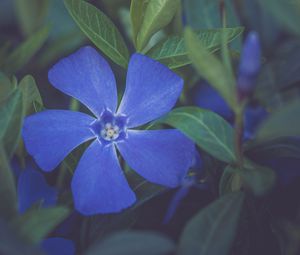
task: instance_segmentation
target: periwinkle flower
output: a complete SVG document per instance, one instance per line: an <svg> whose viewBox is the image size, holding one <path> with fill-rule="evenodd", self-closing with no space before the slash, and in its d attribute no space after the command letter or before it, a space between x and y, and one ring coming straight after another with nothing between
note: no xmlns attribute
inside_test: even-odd
<svg viewBox="0 0 300 255"><path fill-rule="evenodd" d="M182 180L179 188L175 193L172 198L170 202L166 213L163 220L163 224L168 224L176 213L178 207L182 201L188 194L193 187L200 189L205 189L207 188L207 184L203 182L204 183L199 183L199 179L203 178L203 164L202 159L199 153L196 150L194 157L194 159L192 163L190 171L188 172L186 176L184 176Z"/></svg>
<svg viewBox="0 0 300 255"><path fill-rule="evenodd" d="M243 47L240 60L238 76L237 86L239 98L242 99L251 94L254 89L254 85L259 71L261 66L261 48L260 43L259 36L256 32L252 31L247 36L243 45Z"/></svg>
<svg viewBox="0 0 300 255"><path fill-rule="evenodd" d="M82 102L96 117L78 112L63 110L47 110L26 118L23 130L24 141L28 151L43 170L51 171L76 147L89 140L93 140L82 156L75 171L71 184L75 206L78 211L85 215L118 212L134 203L136 199L134 192L130 189L119 163L116 148L130 167L147 180L154 183L170 187L176 187L187 171L192 161L194 150L194 144L178 131L173 129L163 130L141 130L133 129L155 119L168 112L175 104L181 92L183 85L183 80L163 65L141 54L133 54L130 60L128 68L125 93L118 108L116 82L110 66L93 48L86 46L58 62L49 72L49 79L54 87Z"/></svg>

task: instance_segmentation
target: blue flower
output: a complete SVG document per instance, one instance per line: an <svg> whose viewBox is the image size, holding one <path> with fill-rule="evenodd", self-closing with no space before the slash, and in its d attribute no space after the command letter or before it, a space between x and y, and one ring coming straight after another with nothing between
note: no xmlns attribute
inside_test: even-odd
<svg viewBox="0 0 300 255"><path fill-rule="evenodd" d="M85 215L118 212L134 203L136 199L125 178L119 163L116 148L131 168L150 182L170 187L176 187L187 171L193 158L194 148L193 143L177 130L136 130L132 129L149 122L168 112L175 104L182 90L183 80L162 64L140 54L133 54L129 62L125 93L118 108L116 82L111 69L107 62L91 47L83 47L75 53L59 61L49 72L49 79L54 87L82 102L97 117L93 117L83 113L63 110L47 110L26 118L23 129L23 137L28 151L43 170L51 172L74 148L87 141L93 140L90 146L86 149L77 166L71 183L75 207L78 211Z"/></svg>
<svg viewBox="0 0 300 255"><path fill-rule="evenodd" d="M43 175L29 166L22 170L19 175L17 189L19 205L19 212L23 213L32 206L37 203L41 203L41 207L45 207L54 206L57 200L57 193L56 189L48 185ZM58 237L52 237L50 238L44 239L40 245L43 250L48 255L71 255L75 254L75 250L74 243L70 240L64 238Z"/></svg>
<svg viewBox="0 0 300 255"><path fill-rule="evenodd" d="M191 166L191 169L187 175L182 179L181 184L179 188L175 193L170 202L166 213L163 220L163 224L168 224L171 220L175 214L179 205L183 199L187 196L191 188L195 187L201 189L206 189L208 184L204 183L198 183L199 179L203 177L203 169L202 167L203 163L199 153L196 150L194 157L194 159Z"/></svg>
<svg viewBox="0 0 300 255"><path fill-rule="evenodd" d="M50 207L55 205L57 200L57 191L52 187L47 184L42 174L37 171L33 170L31 167L27 167L27 168L21 171L19 175L17 189L19 201L19 213L23 213L33 205L40 202L42 207Z"/></svg>

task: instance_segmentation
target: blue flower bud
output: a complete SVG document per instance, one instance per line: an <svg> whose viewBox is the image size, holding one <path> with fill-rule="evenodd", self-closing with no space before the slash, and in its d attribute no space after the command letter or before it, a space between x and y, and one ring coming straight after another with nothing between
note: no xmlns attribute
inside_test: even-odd
<svg viewBox="0 0 300 255"><path fill-rule="evenodd" d="M246 40L245 40L241 56L239 68L238 79L238 89L239 97L242 98L249 95L253 91L256 78L261 66L261 50L259 36L256 32L250 32L247 36Z"/></svg>

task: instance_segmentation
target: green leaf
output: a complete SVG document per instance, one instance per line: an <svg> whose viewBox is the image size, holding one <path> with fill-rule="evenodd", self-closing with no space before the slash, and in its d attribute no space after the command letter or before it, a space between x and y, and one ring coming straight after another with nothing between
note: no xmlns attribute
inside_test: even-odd
<svg viewBox="0 0 300 255"><path fill-rule="evenodd" d="M34 243L38 244L42 240L60 223L69 215L69 209L65 207L61 207L45 208L41 208L37 210L30 210L25 213L15 220L14 219L13 224L20 235L22 237L28 241Z"/></svg>
<svg viewBox="0 0 300 255"><path fill-rule="evenodd" d="M23 99L23 107L26 115L30 114L33 110L34 106L33 103L36 102L39 104L43 105L42 99L35 81L33 77L31 75L27 75L20 81L19 86L19 87L21 91Z"/></svg>
<svg viewBox="0 0 300 255"><path fill-rule="evenodd" d="M217 200L202 210L188 222L180 239L178 255L228 255L231 247L234 240L244 200L244 193L238 192L222 196Z"/></svg>
<svg viewBox="0 0 300 255"><path fill-rule="evenodd" d="M17 213L17 200L16 187L12 170L10 167L8 158L4 149L0 143L0 217L6 219L10 219L16 215ZM1 241L1 236L0 239Z"/></svg>
<svg viewBox="0 0 300 255"><path fill-rule="evenodd" d="M144 17L144 12L149 1L150 0L131 0L130 9L130 14L133 37L134 44L136 45L137 36Z"/></svg>
<svg viewBox="0 0 300 255"><path fill-rule="evenodd" d="M0 104L0 141L9 158L11 157L18 143L20 136L20 132L23 120L22 99L21 92L17 89L4 100Z"/></svg>
<svg viewBox="0 0 300 255"><path fill-rule="evenodd" d="M218 115L210 111L202 109L195 107L181 107L172 111L164 117L158 121L172 126L180 130L197 144L201 148L206 151L210 154L218 159L229 163L235 161L234 148L234 133L232 127L222 118Z"/></svg>
<svg viewBox="0 0 300 255"><path fill-rule="evenodd" d="M165 40L159 43L152 48L147 53L150 57L159 61L167 66L172 69L180 67L187 65L191 63L191 61L188 57L188 53L184 42L184 38L180 36L170 36ZM222 38L222 34L224 30L228 43L238 37L243 31L243 27L237 27L235 28L216 29L202 30L196 33L198 40L200 40L203 46L207 51L211 53L216 51L221 48Z"/></svg>
<svg viewBox="0 0 300 255"><path fill-rule="evenodd" d="M8 57L5 62L2 68L7 72L10 73L15 73L27 64L27 63L35 54L42 46L48 37L49 29L48 27L45 27L33 34L16 48Z"/></svg>
<svg viewBox="0 0 300 255"><path fill-rule="evenodd" d="M235 88L235 80L231 73L227 71L227 69L222 63L222 62L213 55L207 51L205 47L197 37L197 36L190 28L186 28L184 34L185 40L185 44L187 48L189 57L199 74L211 84L220 94L225 100L231 108L235 110L237 107L237 100Z"/></svg>
<svg viewBox="0 0 300 255"><path fill-rule="evenodd" d="M7 255L44 255L44 253L38 250L38 248L31 245L27 243L19 237L17 233L11 227L8 223L2 219L0 219L0 254Z"/></svg>
<svg viewBox="0 0 300 255"><path fill-rule="evenodd" d="M91 41L105 54L113 61L122 67L126 68L128 63L129 57L129 53L123 38L120 33L116 27L108 17L102 12L92 5L84 1L80 0L64 0L65 5L71 15L80 28Z"/></svg>
<svg viewBox="0 0 300 255"><path fill-rule="evenodd" d="M248 161L247 161L243 169L234 169L234 168L231 170L235 171L241 175L246 186L250 188L254 195L259 196L261 196L267 193L272 189L274 185L276 180L276 176L273 170L269 169L269 168L257 165L252 162Z"/></svg>
<svg viewBox="0 0 300 255"><path fill-rule="evenodd" d="M38 29L40 28L43 23L48 10L49 4L49 0L14 0L18 21L19 19L19 24L24 35L30 35Z"/></svg>
<svg viewBox="0 0 300 255"><path fill-rule="evenodd" d="M299 35L300 35L300 29L298 25L300 22L300 1L298 0L266 0L260 1L262 0L256 0L256 1L260 6L271 14L276 19L283 25L291 31Z"/></svg>
<svg viewBox="0 0 300 255"><path fill-rule="evenodd" d="M161 255L168 254L175 250L175 245L171 240L164 236L158 233L153 232L137 231L130 231L126 232L120 232L113 235L106 239L102 242L91 247L84 255L99 255L103 254L108 255Z"/></svg>
<svg viewBox="0 0 300 255"><path fill-rule="evenodd" d="M268 140L273 139L278 137L289 136L300 136L300 120L298 116L300 116L300 100L298 100L286 105L275 112L264 122L262 124L259 129L257 133L257 140Z"/></svg>
<svg viewBox="0 0 300 255"><path fill-rule="evenodd" d="M179 7L180 1L178 0L150 0L148 3L146 8L144 12L144 16L141 24L139 30L137 37L137 51L140 51L144 49L152 35L167 25L171 20L174 16Z"/></svg>

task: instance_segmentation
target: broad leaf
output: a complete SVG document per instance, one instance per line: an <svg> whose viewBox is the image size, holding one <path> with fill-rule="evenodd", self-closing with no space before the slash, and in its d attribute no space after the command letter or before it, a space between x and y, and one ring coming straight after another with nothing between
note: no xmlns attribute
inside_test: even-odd
<svg viewBox="0 0 300 255"><path fill-rule="evenodd" d="M141 24L139 30L137 37L137 51L140 51L144 49L152 35L167 25L171 20L175 14L178 9L180 2L179 0L149 0L149 1L144 12L144 16Z"/></svg>
<svg viewBox="0 0 300 255"><path fill-rule="evenodd" d="M20 132L23 120L22 99L21 92L17 89L12 93L4 100L0 104L0 141L9 158L11 157L18 143L20 136Z"/></svg>
<svg viewBox="0 0 300 255"><path fill-rule="evenodd" d="M51 208L41 208L37 210L30 210L25 213L15 220L14 219L13 224L20 235L21 236L28 241L34 243L38 243L42 240L60 223L68 216L69 210L65 207L55 207Z"/></svg>
<svg viewBox="0 0 300 255"><path fill-rule="evenodd" d="M73 18L80 28L91 41L105 54L113 61L119 65L125 68L127 67L129 57L129 53L123 38L120 33L116 27L108 17L102 12L98 9L92 5L84 1L80 0L65 0L64 3L70 14Z"/></svg>
<svg viewBox="0 0 300 255"><path fill-rule="evenodd" d="M227 71L227 69L222 63L222 62L209 52L197 37L197 35L189 28L185 28L185 44L187 48L188 54L189 57L199 74L211 84L220 94L224 98L228 104L233 109L237 109L237 101L235 89L235 80L231 73Z"/></svg>
<svg viewBox="0 0 300 255"><path fill-rule="evenodd" d="M158 121L170 125L180 130L197 144L201 148L206 151L210 154L218 159L229 163L235 161L234 148L234 135L232 127L222 118L218 115L210 111L202 109L195 107L182 107L174 110Z"/></svg>
<svg viewBox="0 0 300 255"><path fill-rule="evenodd" d="M141 255L139 254L148 255L161 255L168 254L175 250L175 244L171 240L164 236L158 233L151 232L137 231L130 231L126 232L120 232L113 235L98 244L96 244L89 249L84 255L99 255L103 254L108 255Z"/></svg>
<svg viewBox="0 0 300 255"><path fill-rule="evenodd" d="M244 199L244 193L238 192L222 196L217 200L202 210L188 222L180 239L178 255L225 255L229 254L230 249L235 237L236 232Z"/></svg>
<svg viewBox="0 0 300 255"><path fill-rule="evenodd" d="M3 65L3 69L7 72L10 73L14 73L16 72L26 65L27 63L36 53L42 46L46 40L48 36L49 28L45 27L33 34L16 48L8 57Z"/></svg>
<svg viewBox="0 0 300 255"><path fill-rule="evenodd" d="M155 59L166 65L172 69L184 66L190 64L191 60L189 59L187 50L184 42L184 38L180 36L171 36L165 40L155 46L146 54ZM230 42L243 33L243 28L239 27L234 28L216 29L202 30L196 33L197 38L199 39L208 52L212 53L220 49L222 41L222 33L225 32L228 44Z"/></svg>
<svg viewBox="0 0 300 255"><path fill-rule="evenodd" d="M272 114L266 121L262 123L257 133L257 140L267 140L279 137L288 136L300 136L300 120L298 116L300 116L300 100L298 100L288 104Z"/></svg>
<svg viewBox="0 0 300 255"><path fill-rule="evenodd" d="M0 214L1 218L5 219L9 219L13 217L17 214L17 199L16 188L12 169L10 168L9 161L8 159L5 151L0 144Z"/></svg>

